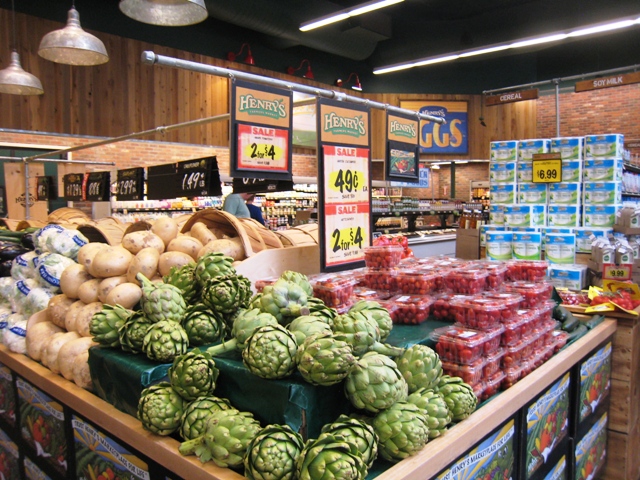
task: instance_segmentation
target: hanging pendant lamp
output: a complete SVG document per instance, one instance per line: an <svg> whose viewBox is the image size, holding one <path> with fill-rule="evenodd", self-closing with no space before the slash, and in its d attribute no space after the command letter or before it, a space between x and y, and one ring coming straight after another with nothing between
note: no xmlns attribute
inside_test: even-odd
<svg viewBox="0 0 640 480"><path fill-rule="evenodd" d="M38 54L45 59L58 63L79 66L93 66L106 63L109 59L106 49L102 41L93 35L85 31L81 27L78 12L73 5L68 14L68 19L67 24L64 28L50 32L43 37L40 44Z"/></svg>
<svg viewBox="0 0 640 480"><path fill-rule="evenodd" d="M208 16L208 12L205 5L204 0L120 0L119 7L124 14L133 19L144 23L161 26L184 26L196 24L205 20Z"/></svg>
<svg viewBox="0 0 640 480"><path fill-rule="evenodd" d="M39 79L35 76L25 71L21 65L19 55L17 51L15 11L14 1L12 0L12 36L13 44L10 65L0 71L0 93L4 93L18 95L40 95L44 93L42 85Z"/></svg>

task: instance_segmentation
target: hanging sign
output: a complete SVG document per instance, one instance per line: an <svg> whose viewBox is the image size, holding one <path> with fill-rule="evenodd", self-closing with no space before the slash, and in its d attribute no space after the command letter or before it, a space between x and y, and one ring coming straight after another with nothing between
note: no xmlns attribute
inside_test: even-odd
<svg viewBox="0 0 640 480"><path fill-rule="evenodd" d="M90 172L84 176L83 187L83 196L86 201L110 201L110 172Z"/></svg>
<svg viewBox="0 0 640 480"><path fill-rule="evenodd" d="M147 167L147 200L162 200L166 199L177 198L176 186L177 182L176 177L177 168L176 163L171 163L151 167Z"/></svg>
<svg viewBox="0 0 640 480"><path fill-rule="evenodd" d="M83 190L84 174L71 173L63 176L64 196L65 201L81 201L84 199L83 194Z"/></svg>
<svg viewBox="0 0 640 480"><path fill-rule="evenodd" d="M231 177L292 180L292 130L293 96L291 91L239 81L235 80L231 87L231 139L230 143Z"/></svg>
<svg viewBox="0 0 640 480"><path fill-rule="evenodd" d="M419 121L416 117L412 117L408 115L403 115L387 113L387 134L385 166L386 164L386 180L396 180L411 183L419 183Z"/></svg>
<svg viewBox="0 0 640 480"><path fill-rule="evenodd" d="M542 154L533 154L532 161L532 183L557 183L562 182L562 165L561 152L556 153Z"/></svg>
<svg viewBox="0 0 640 480"><path fill-rule="evenodd" d="M529 100L533 100L539 98L539 93L538 89L532 89L528 90L524 90L515 92L506 92L501 94L486 96L485 99L485 106L493 106L522 101Z"/></svg>
<svg viewBox="0 0 640 480"><path fill-rule="evenodd" d="M419 139L420 143L420 153L427 154L468 154L468 101L440 101L422 100L420 101L400 101L400 107L432 116L443 118L446 123L440 124L424 120L420 121Z"/></svg>
<svg viewBox="0 0 640 480"><path fill-rule="evenodd" d="M222 195L221 184L218 167L217 159L214 155L213 157L208 157L178 162L177 167L177 187L176 185L177 196L191 197L202 196L218 196Z"/></svg>
<svg viewBox="0 0 640 480"><path fill-rule="evenodd" d="M118 201L127 200L143 200L144 172L144 168L130 168L132 169L118 170L117 173L116 195Z"/></svg>
<svg viewBox="0 0 640 480"><path fill-rule="evenodd" d="M36 201L45 201L56 198L52 191L52 178L49 176L37 176L37 180Z"/></svg>
<svg viewBox="0 0 640 480"><path fill-rule="evenodd" d="M278 192L293 191L293 181L274 180L253 178L234 178L232 183L233 189L233 193L261 193Z"/></svg>
<svg viewBox="0 0 640 480"><path fill-rule="evenodd" d="M632 72L634 73L623 74L607 77L577 82L575 85L575 93L581 92L601 89L637 83L640 83L640 72Z"/></svg>
<svg viewBox="0 0 640 480"><path fill-rule="evenodd" d="M367 107L355 106L344 107L344 103L322 99L318 101L319 163L320 250L322 271L335 271L364 266L364 249L371 244L371 215L370 210L371 188L370 165L370 113Z"/></svg>

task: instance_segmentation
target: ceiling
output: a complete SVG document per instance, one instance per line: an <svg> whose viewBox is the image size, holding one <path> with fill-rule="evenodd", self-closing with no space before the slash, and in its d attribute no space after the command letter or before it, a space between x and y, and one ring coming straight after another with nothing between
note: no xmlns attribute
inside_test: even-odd
<svg viewBox="0 0 640 480"><path fill-rule="evenodd" d="M110 33L225 59L229 51L239 51L241 43L248 42L258 67L281 72L307 58L312 66L316 80L328 84L353 72L358 73L367 92L480 93L485 90L634 65L640 58L640 25L617 32L537 47L497 53L384 75L372 75L374 68L406 61L569 29L629 16L640 17L640 2L636 0L411 0L309 32L300 32L298 27L302 22L363 2L355 0L205 0L210 17L200 24L187 27L156 27L136 22L123 15L118 8L118 0L74 0L84 28L99 32ZM15 10L63 22L72 0L18 0ZM10 0L0 0L0 8L10 8Z"/></svg>

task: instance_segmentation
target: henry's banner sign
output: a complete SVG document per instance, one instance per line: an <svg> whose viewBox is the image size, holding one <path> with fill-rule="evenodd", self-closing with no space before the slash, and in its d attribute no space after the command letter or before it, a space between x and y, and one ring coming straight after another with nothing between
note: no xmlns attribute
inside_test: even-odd
<svg viewBox="0 0 640 480"><path fill-rule="evenodd" d="M394 141L414 145L419 145L419 139L418 134L419 132L419 121L417 117L413 118L406 116L400 116L397 114L387 113L387 141Z"/></svg>
<svg viewBox="0 0 640 480"><path fill-rule="evenodd" d="M394 180L415 183L419 183L419 121L417 117L387 113L387 129L386 133L387 139L385 153L385 180Z"/></svg>
<svg viewBox="0 0 640 480"><path fill-rule="evenodd" d="M575 92L580 92L627 85L636 83L640 83L640 72L632 72L634 73L623 74L607 77L577 82L575 85Z"/></svg>
<svg viewBox="0 0 640 480"><path fill-rule="evenodd" d="M533 100L538 98L539 94L538 89L532 89L528 90L525 90L513 92L506 92L499 94L487 96L485 98L485 106L492 106L505 104L528 100Z"/></svg>
<svg viewBox="0 0 640 480"><path fill-rule="evenodd" d="M231 132L230 151L231 177L266 178L277 180L292 180L292 130L293 96L291 91L239 81L235 80L231 85Z"/></svg>
<svg viewBox="0 0 640 480"><path fill-rule="evenodd" d="M329 103L325 101L320 101L319 106L318 125L319 139L321 143L330 143L361 146L369 146L370 142L370 113L368 109L364 110L354 108L354 106L346 107L340 106L335 102ZM339 105L344 105L341 101Z"/></svg>
<svg viewBox="0 0 640 480"><path fill-rule="evenodd" d="M419 133L420 153L429 154L468 154L468 103L464 101L438 101L425 100L421 101L400 101L400 108L416 111L432 116L443 118L446 122L442 124L421 120Z"/></svg>

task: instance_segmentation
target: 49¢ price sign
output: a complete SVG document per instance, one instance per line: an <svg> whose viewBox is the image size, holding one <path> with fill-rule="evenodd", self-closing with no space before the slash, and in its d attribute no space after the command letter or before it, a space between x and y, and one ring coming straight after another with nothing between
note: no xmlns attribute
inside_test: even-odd
<svg viewBox="0 0 640 480"><path fill-rule="evenodd" d="M238 124L238 169L243 170L269 171L272 172L288 172L288 158L289 130L270 127Z"/></svg>
<svg viewBox="0 0 640 480"><path fill-rule="evenodd" d="M368 149L353 147L324 146L324 155L325 181L325 203L330 204L335 204L347 202L360 203L369 201L369 182Z"/></svg>

